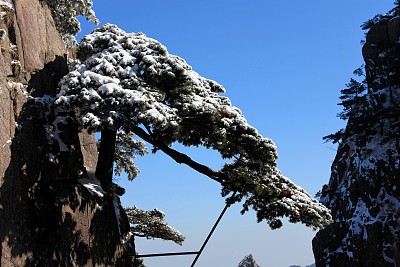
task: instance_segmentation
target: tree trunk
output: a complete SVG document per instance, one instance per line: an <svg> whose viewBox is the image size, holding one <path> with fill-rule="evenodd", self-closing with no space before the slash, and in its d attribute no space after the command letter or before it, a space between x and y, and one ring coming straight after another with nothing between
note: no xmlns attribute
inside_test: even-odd
<svg viewBox="0 0 400 267"><path fill-rule="evenodd" d="M113 165L115 156L116 136L116 130L111 130L107 128L101 131L101 140L100 144L98 160L95 173L101 184L104 190L111 186L113 173Z"/></svg>

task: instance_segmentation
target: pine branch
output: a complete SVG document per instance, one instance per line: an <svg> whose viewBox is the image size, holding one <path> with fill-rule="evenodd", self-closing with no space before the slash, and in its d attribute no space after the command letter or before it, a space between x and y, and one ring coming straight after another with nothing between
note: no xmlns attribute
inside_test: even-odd
<svg viewBox="0 0 400 267"><path fill-rule="evenodd" d="M173 149L166 145L161 141L159 141L150 134L146 133L142 128L138 127L133 127L132 132L134 133L145 141L151 144L159 149L176 161L176 162L180 164L184 164L216 181L220 183L227 179L225 175L197 162L193 160L187 155Z"/></svg>

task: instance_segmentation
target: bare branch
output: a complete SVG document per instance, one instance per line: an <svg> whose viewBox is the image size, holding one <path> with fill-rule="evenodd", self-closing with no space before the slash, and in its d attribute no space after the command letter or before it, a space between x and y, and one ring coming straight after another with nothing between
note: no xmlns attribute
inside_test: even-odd
<svg viewBox="0 0 400 267"><path fill-rule="evenodd" d="M141 127L134 127L130 130L145 141L151 144L159 149L176 161L176 162L180 164L184 164L216 181L221 183L226 180L226 176L222 173L217 171L212 170L212 169L193 160L187 155L173 149L163 143L144 131Z"/></svg>

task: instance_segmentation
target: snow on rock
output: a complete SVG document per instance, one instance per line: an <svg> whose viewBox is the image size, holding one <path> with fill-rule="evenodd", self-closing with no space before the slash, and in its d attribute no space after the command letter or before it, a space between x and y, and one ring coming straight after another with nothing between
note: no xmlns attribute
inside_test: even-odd
<svg viewBox="0 0 400 267"><path fill-rule="evenodd" d="M3 147L3 148L7 146L11 146L12 142L12 140L10 139L8 140L4 143L2 147Z"/></svg>
<svg viewBox="0 0 400 267"><path fill-rule="evenodd" d="M0 6L6 7L12 10L16 9L15 8L14 5L13 0L0 0Z"/></svg>
<svg viewBox="0 0 400 267"><path fill-rule="evenodd" d="M124 220L122 218L121 213L124 214L125 212L121 205L120 201L117 195L114 195L113 203L117 221L118 225L118 229L120 238L120 243L123 244L127 243L130 239L132 235L133 234L129 231L125 234L123 234L122 226L121 226L124 222Z"/></svg>
<svg viewBox="0 0 400 267"><path fill-rule="evenodd" d="M63 132L59 129L59 124L66 124L66 117L62 116L57 116L53 122L52 123L54 127L54 129L52 133L52 137L56 140L59 146L60 152L67 152L68 150L67 146L61 138L59 134Z"/></svg>
<svg viewBox="0 0 400 267"><path fill-rule="evenodd" d="M87 171L88 176L89 177L85 178L78 179L78 182L88 189L91 194L96 196L103 197L106 193L102 188L100 182L92 171Z"/></svg>
<svg viewBox="0 0 400 267"><path fill-rule="evenodd" d="M334 223L317 233L313 241L313 248L317 266L392 266L400 261L400 249L398 245L398 237L400 233L400 164L400 145L399 141L400 119L398 108L400 101L400 70L397 66L400 48L396 43L400 36L398 29L392 28L394 20L400 21L398 10L384 22L382 21L371 29L371 34L367 33L367 39L363 49L363 53L366 63L366 70L368 85L368 94L363 96L360 113L350 118L338 149L336 158L332 166L332 171L329 184L324 186L320 201L332 210ZM397 36L392 43L381 43L388 32L390 36Z"/></svg>
<svg viewBox="0 0 400 267"><path fill-rule="evenodd" d="M239 263L238 267L260 267L256 262L252 255L253 254L248 254L250 255L245 256L243 260Z"/></svg>
<svg viewBox="0 0 400 267"><path fill-rule="evenodd" d="M0 41L2 41L6 39L7 35L7 34L6 30L2 29L0 29ZM0 12L0 19L1 19L2 15L1 13L4 13L2 12Z"/></svg>
<svg viewBox="0 0 400 267"><path fill-rule="evenodd" d="M335 250L332 245L336 243L331 241L331 251L324 258L335 258L337 254L345 254L356 262L365 252L358 247L364 247L365 243L383 242L376 239L376 231L384 234L385 238L393 241L394 236L397 236L400 205L397 188L399 184L397 174L399 170L398 161L400 157L398 142L386 138L392 130L388 121L384 122L380 121L380 125L373 125L373 134L366 137L365 133L353 135L344 140L338 151L337 158L332 167L332 174L329 186L324 189L320 200L333 210L333 219L340 229L340 234L335 230L331 230L332 238L342 240L337 243ZM393 259L393 251L392 247L382 247L381 255L386 255L383 260L390 263ZM326 238L327 242L331 239ZM376 245L372 245L376 249Z"/></svg>

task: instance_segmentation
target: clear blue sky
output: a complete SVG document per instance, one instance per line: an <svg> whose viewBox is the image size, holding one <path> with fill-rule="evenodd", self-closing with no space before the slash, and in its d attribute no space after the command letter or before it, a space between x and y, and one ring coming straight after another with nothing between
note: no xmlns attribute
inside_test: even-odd
<svg viewBox="0 0 400 267"><path fill-rule="evenodd" d="M309 0L303 1L275 0L263 1L247 0L204 0L198 1L158 0L148 1L126 0L93 0L96 13L102 23L113 23L128 32L142 32L166 45L170 53L181 56L202 76L215 80L225 86L232 103L240 108L249 122L264 136L273 139L278 146L279 160L278 164L282 172L313 195L329 180L331 164L335 156L335 145L323 144L322 137L339 129L345 124L335 116L341 109L337 105L339 92L349 80L353 70L363 64L360 41L365 36L359 26L377 13L384 13L393 7L393 0L343 0L333 1ZM134 182L127 182L124 176L118 182L128 189L122 199L123 205L135 205L144 209L158 208L166 212L168 223L180 230L187 238L182 247L169 242L137 239L137 249L139 253L154 253L198 250L211 227L224 205L224 199L220 197L220 185L184 166L180 166L161 153L136 160L142 172ZM244 256L251 253L261 267L286 267L293 264L305 265L314 262L311 248L311 240L316 233L303 226L286 223L280 230L271 231L265 223L257 224L255 214L250 212L243 216L239 214L240 204L229 209L198 263L196 267L210 267L214 266L235 267ZM181 267L190 266L193 256L149 259L144 262L149 267ZM187 152L198 160L218 169L222 164L216 153L202 149L191 149ZM87 34L95 27L91 24L82 23L83 34Z"/></svg>

